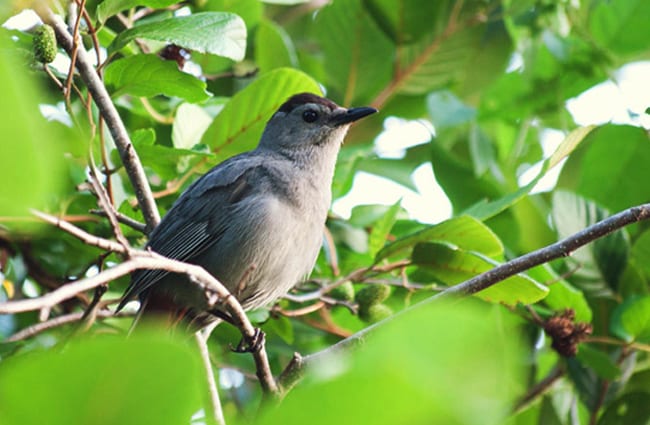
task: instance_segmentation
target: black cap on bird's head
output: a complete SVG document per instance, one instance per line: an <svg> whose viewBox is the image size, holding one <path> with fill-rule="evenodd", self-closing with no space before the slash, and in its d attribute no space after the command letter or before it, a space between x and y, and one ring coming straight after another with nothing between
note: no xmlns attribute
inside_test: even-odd
<svg viewBox="0 0 650 425"><path fill-rule="evenodd" d="M292 96L282 104L266 125L259 147L277 149L277 148L288 149L307 148L311 146L328 146L333 144L340 145L350 124L377 111L373 108L367 107L347 109L326 98L310 93L301 93Z"/></svg>
<svg viewBox="0 0 650 425"><path fill-rule="evenodd" d="M329 111L331 116L329 121L331 125L336 126L348 124L367 116L377 112L376 108L366 107L361 107L346 109L341 107L329 99L310 93L304 92L292 96L279 107L278 111L287 114L291 113L294 109L307 104L319 105L324 109ZM316 118L313 113L307 112L303 118L308 123L312 118L315 122Z"/></svg>

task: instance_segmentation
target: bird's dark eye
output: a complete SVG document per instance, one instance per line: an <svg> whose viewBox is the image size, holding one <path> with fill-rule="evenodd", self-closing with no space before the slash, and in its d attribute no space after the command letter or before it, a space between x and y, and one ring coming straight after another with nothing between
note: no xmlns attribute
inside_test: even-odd
<svg viewBox="0 0 650 425"><path fill-rule="evenodd" d="M312 110L307 110L303 112L302 117L304 121L308 123L312 123L316 121L318 118L318 114L316 111Z"/></svg>

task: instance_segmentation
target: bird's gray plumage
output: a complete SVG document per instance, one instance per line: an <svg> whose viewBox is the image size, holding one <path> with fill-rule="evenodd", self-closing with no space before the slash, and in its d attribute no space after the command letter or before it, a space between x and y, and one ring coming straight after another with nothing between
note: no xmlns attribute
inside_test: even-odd
<svg viewBox="0 0 650 425"><path fill-rule="evenodd" d="M235 295L245 309L255 308L268 303L282 295L312 271L320 248L323 228L331 199L331 184L337 153L350 123L375 111L369 108L345 109L326 99L310 94L299 94L286 101L268 122L259 145L255 150L233 157L218 165L191 185L178 199L150 236L148 248L166 257L201 265ZM118 309L135 296L163 298L173 305L191 311L194 318L205 315L206 304L202 290L185 277L158 270L140 270L135 273Z"/></svg>

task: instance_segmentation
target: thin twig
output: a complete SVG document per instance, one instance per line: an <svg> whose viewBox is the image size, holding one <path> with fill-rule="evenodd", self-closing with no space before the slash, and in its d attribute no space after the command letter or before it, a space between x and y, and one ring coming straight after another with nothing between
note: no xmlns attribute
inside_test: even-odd
<svg viewBox="0 0 650 425"><path fill-rule="evenodd" d="M216 321L203 329L196 332L195 337L200 352L208 383L213 417L214 421L219 425L225 425L225 420L216 382L208 347L208 341L211 334L214 329L221 321Z"/></svg>
<svg viewBox="0 0 650 425"><path fill-rule="evenodd" d="M187 275L190 280L204 290L209 310L214 309L217 304L223 306L247 343L258 348L252 352L256 366L256 372L263 390L265 394L277 394L278 388L270 368L264 344L256 344L259 334L257 330L250 322L238 300L213 276L200 266L163 257L151 251L131 250L129 260L114 267L105 270L94 276L75 281L37 298L17 300L0 303L0 314L11 314L28 311L41 310L41 320L46 320L51 308L63 301L76 296L80 293L97 287L140 269L165 270L169 272ZM90 245L101 247L119 253L126 254L129 249L118 243L89 234L73 225L43 213L34 212L38 217L57 226Z"/></svg>
<svg viewBox="0 0 650 425"><path fill-rule="evenodd" d="M313 364L317 364L332 354L349 350L364 344L368 335L376 329L413 309L454 296L474 294L514 275L557 258L568 256L576 249L633 223L650 219L650 204L644 204L630 208L592 225L577 233L561 241L512 260L494 268L467 281L449 288L438 294L420 302L364 329L330 347L308 356L302 357L298 354L292 360L278 378L278 384L283 392L292 387L304 374L306 368Z"/></svg>
<svg viewBox="0 0 650 425"><path fill-rule="evenodd" d="M115 215L117 219L120 223L124 224L140 232L144 233L146 225L142 223L115 210ZM88 212L100 216L105 217L108 215L102 210L97 209L93 209Z"/></svg>
<svg viewBox="0 0 650 425"><path fill-rule="evenodd" d="M119 243L93 235L73 225L69 222L54 216L31 209L31 213L42 220L51 224L67 232L76 237L85 243L102 249L108 251L123 253L125 248Z"/></svg>
<svg viewBox="0 0 650 425"><path fill-rule="evenodd" d="M467 294L473 294L485 289L507 278L552 260L568 256L577 249L599 238L618 230L627 225L644 220L650 219L650 203L630 208L592 225L556 243L516 258L464 282L448 289L426 301L452 295Z"/></svg>
<svg viewBox="0 0 650 425"><path fill-rule="evenodd" d="M139 158L131 142L127 131L108 93L84 48L77 50L76 59L76 67L85 83L107 125L117 147L126 170L132 184L147 225L147 231L150 232L161 220L145 173ZM42 20L53 27L63 48L71 55L74 50L75 43L62 19L53 13L51 9L46 7L39 9L39 14Z"/></svg>
<svg viewBox="0 0 650 425"><path fill-rule="evenodd" d="M84 312L76 312L53 318L43 322L40 322L25 328L5 339L4 342L14 342L26 339L34 336L40 333L63 325L80 321L84 317ZM100 310L96 312L96 318L102 318L123 317L132 316L132 314L124 312L121 312L116 315L114 312L106 310Z"/></svg>
<svg viewBox="0 0 650 425"><path fill-rule="evenodd" d="M546 377L529 389L527 393L517 402L513 410L515 413L521 411L533 401L547 392L553 385L557 381L565 375L565 371L562 367L556 366Z"/></svg>

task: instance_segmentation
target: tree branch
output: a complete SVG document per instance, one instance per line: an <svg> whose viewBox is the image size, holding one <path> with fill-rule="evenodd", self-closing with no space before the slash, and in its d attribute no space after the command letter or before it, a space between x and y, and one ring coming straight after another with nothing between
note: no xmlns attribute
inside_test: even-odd
<svg viewBox="0 0 650 425"><path fill-rule="evenodd" d="M120 154L121 159L135 191L135 195L142 210L147 226L147 234L159 223L160 218L152 192L140 160L131 142L127 131L103 83L93 66L90 58L84 48L75 49L75 43L64 21L47 7L37 10L42 20L53 27L62 46L71 57L76 56L76 67L85 83L106 123Z"/></svg>
<svg viewBox="0 0 650 425"><path fill-rule="evenodd" d="M128 260L99 274L64 285L53 291L39 297L5 302L0 304L0 314L11 314L28 311L41 310L40 319L46 320L52 307L67 299L71 298L82 292L92 289L140 269L161 269L169 272L187 275L190 280L204 290L209 310L218 304L222 305L230 315L233 324L237 327L248 345L260 347L252 352L257 368L257 374L264 393L278 393L278 388L271 371L263 344L256 344L259 335L257 330L250 322L238 300L213 276L199 266L163 257L153 252L132 249L121 244L89 234L73 225L46 214L34 212L40 218L55 225L91 245L105 248L118 253L131 255Z"/></svg>
<svg viewBox="0 0 650 425"><path fill-rule="evenodd" d="M478 292L502 281L509 277L555 259L571 255L574 250L633 223L650 219L650 203L630 208L592 225L577 233L568 237L563 240L507 262L460 284L450 287L438 294L420 302L364 329L326 349L310 355L302 357L299 353L295 353L293 358L278 378L278 384L283 392L291 388L304 374L306 369L312 365L320 363L325 358L339 352L349 350L364 344L368 335L388 322L412 309L453 296L470 295Z"/></svg>

